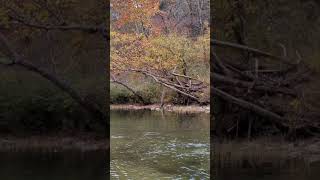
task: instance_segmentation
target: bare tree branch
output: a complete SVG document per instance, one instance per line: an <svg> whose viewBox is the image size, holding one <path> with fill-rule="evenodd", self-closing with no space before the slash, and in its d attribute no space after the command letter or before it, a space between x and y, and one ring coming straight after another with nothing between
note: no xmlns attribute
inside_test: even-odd
<svg viewBox="0 0 320 180"><path fill-rule="evenodd" d="M119 84L120 85L124 87L130 91L137 97L138 97L138 98L143 104L147 104L141 95L140 95L134 90L126 84L116 79L114 75L110 74L111 80L110 78L110 82Z"/></svg>
<svg viewBox="0 0 320 180"><path fill-rule="evenodd" d="M277 114L270 111L259 106L241 99L235 97L217 88L211 88L213 94L218 96L223 99L234 104L236 104L245 109L250 110L262 116L271 119L269 120L275 123L276 124L280 124L278 125L284 126L284 123L282 123L288 120L284 118Z"/></svg>
<svg viewBox="0 0 320 180"><path fill-rule="evenodd" d="M279 60L284 63L290 65L296 65L295 61L291 61L288 59L283 57L277 56L271 54L257 49L242 45L234 43L217 40L211 40L212 45L224 47L228 47L245 51L247 51L259 56L264 56L274 60Z"/></svg>
<svg viewBox="0 0 320 180"><path fill-rule="evenodd" d="M7 39L4 35L0 33L0 42L5 45L6 49L9 53L13 59L13 61L12 65L14 65L22 67L25 69L38 74L51 82L60 89L65 92L73 99L78 103L92 115L92 117L99 119L101 123L107 125L107 120L106 113L105 115L106 110L102 110L94 103L86 100L75 91L66 81L47 71L31 63L26 61L20 56L16 53L9 43Z"/></svg>

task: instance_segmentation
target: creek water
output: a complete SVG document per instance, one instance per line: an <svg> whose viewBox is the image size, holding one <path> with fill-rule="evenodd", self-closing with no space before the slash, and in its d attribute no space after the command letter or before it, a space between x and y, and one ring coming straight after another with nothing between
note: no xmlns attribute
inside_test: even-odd
<svg viewBox="0 0 320 180"><path fill-rule="evenodd" d="M111 168L111 179L147 179L209 179L210 157L209 114L180 114L167 112L161 113L161 112L138 110L140 111L120 111L111 111L111 160L110 164Z"/></svg>

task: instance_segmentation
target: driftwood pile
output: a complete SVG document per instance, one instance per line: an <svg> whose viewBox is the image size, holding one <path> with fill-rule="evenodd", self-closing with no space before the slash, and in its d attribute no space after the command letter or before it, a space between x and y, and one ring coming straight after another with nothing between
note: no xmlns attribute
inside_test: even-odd
<svg viewBox="0 0 320 180"><path fill-rule="evenodd" d="M283 55L278 56L253 48L237 44L215 40L211 40L211 45L213 49L211 52L212 61L211 66L211 94L213 107L211 108L214 114L213 129L214 133L219 136L240 137L246 136L249 138L253 136L277 134L295 138L297 135L306 136L317 136L320 132L320 114L308 106L304 96L304 85L309 83L312 72L304 62L299 52L296 51L296 58L292 59L287 56L286 48L281 44Z"/></svg>

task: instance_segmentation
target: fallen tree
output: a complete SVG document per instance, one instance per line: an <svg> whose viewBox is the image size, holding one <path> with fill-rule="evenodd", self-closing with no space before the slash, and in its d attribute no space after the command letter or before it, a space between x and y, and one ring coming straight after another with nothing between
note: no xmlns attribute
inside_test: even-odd
<svg viewBox="0 0 320 180"><path fill-rule="evenodd" d="M201 104L207 104L209 103L209 99L205 99L201 97L200 93L204 93L204 90L210 86L206 83L198 79L185 75L176 73L175 70L166 72L158 71L147 69L135 69L129 68L124 70L124 71L132 73L137 73L145 76L151 78L154 82L159 84L186 97L191 99ZM124 87L134 94L144 105L146 103L145 102L142 96L140 95L134 90L126 84L116 79L114 75L111 74L111 77L110 82L118 84Z"/></svg>
<svg viewBox="0 0 320 180"><path fill-rule="evenodd" d="M306 106L307 102L303 97L305 85L310 78L312 71L306 64L296 50L297 60L287 57L285 47L283 47L283 56L277 56L267 52L254 48L233 43L216 40L212 40L211 45L215 48L211 53L211 85L211 95L215 101L213 101L214 127L213 132L219 136L229 136L233 137L246 136L249 138L254 135L271 134L285 134L289 137L296 137L297 135L310 136L319 135L320 131L319 113L312 109L315 107Z"/></svg>

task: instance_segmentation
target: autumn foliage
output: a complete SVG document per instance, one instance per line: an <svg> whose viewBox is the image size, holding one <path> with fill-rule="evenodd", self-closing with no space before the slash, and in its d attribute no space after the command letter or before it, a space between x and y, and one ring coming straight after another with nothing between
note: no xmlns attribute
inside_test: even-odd
<svg viewBox="0 0 320 180"><path fill-rule="evenodd" d="M120 12L120 17L117 22L117 26L121 26L128 23L135 22L143 23L145 26L150 27L150 17L154 15L159 11L159 0L128 0L124 2L120 0L112 0L111 2L112 8L113 8Z"/></svg>
<svg viewBox="0 0 320 180"><path fill-rule="evenodd" d="M159 10L159 0L137 0L139 1L129 0L127 4L117 0L112 0L111 5L114 18L111 23L111 32L110 36L111 40L111 73L113 77L122 78L124 82L129 79L128 75L136 77L135 80L139 81L148 82L143 76L136 76L137 72L147 72L154 75L163 77L173 71L182 75L193 77L208 84L209 80L209 32L206 32L196 37L191 37L185 34L181 34L169 26L173 20L166 18L162 18L167 12ZM161 22L156 20L161 18Z"/></svg>

